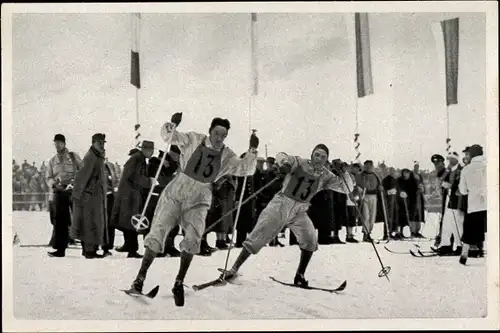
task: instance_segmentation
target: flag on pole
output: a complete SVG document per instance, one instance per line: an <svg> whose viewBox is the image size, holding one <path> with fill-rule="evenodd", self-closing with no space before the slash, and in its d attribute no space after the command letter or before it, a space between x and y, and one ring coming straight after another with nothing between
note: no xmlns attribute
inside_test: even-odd
<svg viewBox="0 0 500 333"><path fill-rule="evenodd" d="M257 97L259 88L258 85L258 75L257 52L257 13L251 13L251 56L252 78L252 95Z"/></svg>
<svg viewBox="0 0 500 333"><path fill-rule="evenodd" d="M131 84L135 86L139 90L141 87L140 76L139 53L140 30L141 18L141 13L132 13L132 36L131 59Z"/></svg>
<svg viewBox="0 0 500 333"><path fill-rule="evenodd" d="M141 17L141 13L132 13L132 33L131 40L132 38L131 55L131 76L130 83L136 87L136 123L134 127L135 133L135 147L139 146L140 142L140 137L141 135L139 130L140 126L139 119L139 91L141 87L140 72L140 62L139 53L140 39Z"/></svg>
<svg viewBox="0 0 500 333"><path fill-rule="evenodd" d="M458 86L458 72L459 50L459 18L455 18L449 20L441 21L441 26L444 38L446 79L446 96L447 106L458 103L458 98L457 94Z"/></svg>
<svg viewBox="0 0 500 333"><path fill-rule="evenodd" d="M355 29L356 51L356 60L357 84L358 98L373 94L373 89L371 63L369 29L368 14L366 13L355 13Z"/></svg>

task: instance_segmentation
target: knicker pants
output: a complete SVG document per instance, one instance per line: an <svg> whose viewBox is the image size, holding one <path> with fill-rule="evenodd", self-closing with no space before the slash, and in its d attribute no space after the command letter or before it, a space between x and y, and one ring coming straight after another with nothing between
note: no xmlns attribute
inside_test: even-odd
<svg viewBox="0 0 500 333"><path fill-rule="evenodd" d="M180 201L173 198L169 195L167 191L164 191L161 196L157 205L152 222L150 231L144 240L144 246L156 253L162 253L165 249L165 242L168 235L176 226L180 225L184 232L184 238L180 245L180 250L192 254L198 254L200 250L201 239L204 232L209 205L204 203L200 204L193 204L186 200Z"/></svg>
<svg viewBox="0 0 500 333"><path fill-rule="evenodd" d="M308 204L299 203L284 196L276 195L262 212L254 228L243 243L243 247L252 254L256 254L267 244L278 235L286 225L296 237L300 248L312 252L318 249L317 235L312 222L307 214Z"/></svg>
<svg viewBox="0 0 500 333"><path fill-rule="evenodd" d="M363 206L362 208L362 212L364 223L366 227L366 228L363 233L367 233L369 234L372 232L375 222L377 214L377 195L366 194L364 198Z"/></svg>

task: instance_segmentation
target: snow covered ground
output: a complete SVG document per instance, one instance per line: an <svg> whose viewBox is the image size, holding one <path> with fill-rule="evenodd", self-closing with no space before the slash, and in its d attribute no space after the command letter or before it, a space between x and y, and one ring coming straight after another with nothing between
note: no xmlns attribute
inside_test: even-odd
<svg viewBox="0 0 500 333"><path fill-rule="evenodd" d="M321 246L313 258L306 276L312 286L335 287L344 280L348 281L346 291L340 294L304 290L283 286L270 280L269 276L292 282L298 261L299 251L296 246L280 248L265 247L258 256L251 258L241 270L242 276L236 281L237 285L210 288L197 292L186 288L186 307L176 308L170 292L178 267L178 258L160 258L155 261L146 280L145 291L159 283L160 292L156 299L148 301L127 296L118 289L128 288L139 269L140 259L126 259L124 254L114 252L114 256L99 260L85 260L78 249L69 249L65 259L49 258L46 253L50 248L14 246L13 270L14 276L14 314L17 319L114 320L173 319L194 320L209 319L213 320L284 319L427 318L478 318L487 315L486 260L471 258L467 267L458 264L458 257L440 258L415 258L409 255L391 254L384 249L382 244L377 246L384 264L391 267L390 282L377 276L381 268L371 244L365 243L355 244ZM13 231L18 233L21 245L47 244L51 231L47 212L13 212ZM203 283L218 276L217 268L223 266L227 251L219 251L208 257L196 257L185 281L188 285ZM429 236L435 235L437 215L431 214L423 233ZM397 251L406 251L414 247L413 242L389 242L388 247ZM375 237L382 236L382 224L376 224ZM121 232L117 232L116 247L122 244ZM425 249L431 245L429 241L421 241L420 246ZM239 249L231 253L230 264L234 261ZM214 239L209 237L209 243L214 244Z"/></svg>

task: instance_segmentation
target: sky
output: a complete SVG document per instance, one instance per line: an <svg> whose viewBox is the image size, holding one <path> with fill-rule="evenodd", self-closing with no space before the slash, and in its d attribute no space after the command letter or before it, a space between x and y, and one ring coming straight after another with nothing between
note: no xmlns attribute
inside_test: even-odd
<svg viewBox="0 0 500 333"><path fill-rule="evenodd" d="M259 86L259 94L251 99L250 14L213 13L209 14L143 14L140 45L142 87L139 93L141 133L144 139L152 139L161 150L160 127L176 112L183 112L183 120L179 130L206 132L213 117L228 118L232 124L226 143L239 154L247 149L250 127L256 129L261 142L260 155L264 156L266 143L270 157L281 151L307 157L316 144L324 143L330 148L330 159L339 158L351 162L355 155L353 140L356 129L356 106L358 110L361 160L370 159L398 167L410 167L416 159L425 168L430 168L430 156L435 153L445 154L446 122L445 90L440 59L432 26L444 19L460 17L460 39L458 104L449 107L452 148L460 153L465 146L475 143L486 145L486 16L481 13L370 13L369 17L374 95L356 99L355 57L352 39L352 14L336 13L259 14L257 23ZM52 141L56 132L66 135L68 148L83 156L90 146L92 133L102 132L107 135L107 157L123 165L133 144L136 100L135 87L130 84L131 14L13 14L13 108L12 112L13 158L20 162L25 159L38 165L56 153Z"/></svg>

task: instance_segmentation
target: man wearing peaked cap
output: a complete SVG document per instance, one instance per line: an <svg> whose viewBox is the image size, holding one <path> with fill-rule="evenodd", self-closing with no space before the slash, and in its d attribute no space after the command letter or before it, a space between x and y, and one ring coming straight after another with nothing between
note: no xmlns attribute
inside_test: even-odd
<svg viewBox="0 0 500 333"><path fill-rule="evenodd" d="M445 159L442 155L436 154L434 154L433 156L432 154L431 161L434 164L441 162L444 162L445 160Z"/></svg>
<svg viewBox="0 0 500 333"><path fill-rule="evenodd" d="M92 143L99 142L97 141L101 141L105 143L106 143L105 138L105 134L101 133L97 133L92 136Z"/></svg>
<svg viewBox="0 0 500 333"><path fill-rule="evenodd" d="M103 246L108 243L107 222L107 183L105 173L105 150L104 148L105 138L104 134L99 133L92 136L92 145L83 160L82 169L76 174L72 196L72 200L74 204L73 221L71 225L71 236L75 239L81 240L83 256L88 259L101 258L104 256L96 254L99 246Z"/></svg>
<svg viewBox="0 0 500 333"><path fill-rule="evenodd" d="M68 227L71 223L71 190L76 173L81 168L82 162L80 157L77 153L67 149L65 136L61 134L56 134L53 141L57 152L48 162L46 173L46 181L49 188L49 209L51 222L54 227L50 244L56 251L47 253L52 257L64 257L68 243L72 242L69 236L69 231Z"/></svg>

